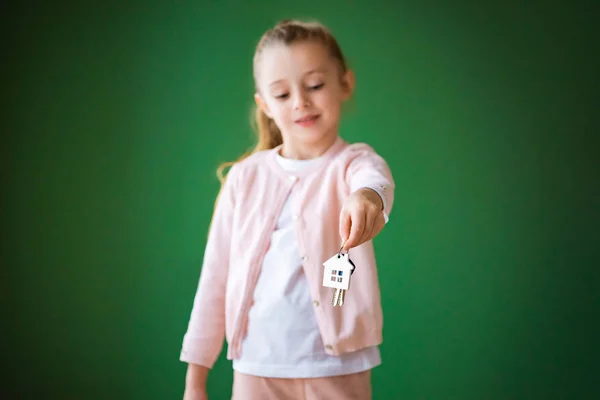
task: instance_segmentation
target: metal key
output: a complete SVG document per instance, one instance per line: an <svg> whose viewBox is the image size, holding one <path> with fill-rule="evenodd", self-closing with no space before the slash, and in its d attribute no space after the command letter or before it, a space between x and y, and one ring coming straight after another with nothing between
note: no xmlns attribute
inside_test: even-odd
<svg viewBox="0 0 600 400"><path fill-rule="evenodd" d="M342 289L334 289L334 292L332 300L332 305L335 306L342 306L343 304L346 290Z"/></svg>
<svg viewBox="0 0 600 400"><path fill-rule="evenodd" d="M344 302L346 291L347 290L341 289L334 289L334 291L332 299L332 304L334 307L337 306L342 306ZM352 275L355 269L355 266L353 262L352 262L349 257L348 260L352 266L351 275ZM340 251L341 253L341 248Z"/></svg>

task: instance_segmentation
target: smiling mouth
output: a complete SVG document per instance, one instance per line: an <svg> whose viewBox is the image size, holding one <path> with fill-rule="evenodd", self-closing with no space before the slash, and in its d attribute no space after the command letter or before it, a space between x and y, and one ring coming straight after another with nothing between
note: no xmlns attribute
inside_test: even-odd
<svg viewBox="0 0 600 400"><path fill-rule="evenodd" d="M302 124L305 123L309 123L315 120L320 116L318 115L310 115L299 119L294 122Z"/></svg>

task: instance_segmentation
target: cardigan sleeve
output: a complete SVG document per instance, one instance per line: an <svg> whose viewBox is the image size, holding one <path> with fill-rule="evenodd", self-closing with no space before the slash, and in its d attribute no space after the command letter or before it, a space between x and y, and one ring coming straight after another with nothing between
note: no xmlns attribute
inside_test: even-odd
<svg viewBox="0 0 600 400"><path fill-rule="evenodd" d="M352 192L362 188L369 188L375 191L381 196L383 203L383 209L382 211L387 224L393 207L394 199L395 184L391 170L388 164L373 148L366 144L362 143L358 143L349 146L349 153L350 155L346 170L346 179Z"/></svg>
<svg viewBox="0 0 600 400"><path fill-rule="evenodd" d="M229 259L235 202L237 169L235 164L227 175L217 199L209 230L199 281L195 295L186 333L184 337L180 357L181 361L212 368L219 356L224 344L225 336L225 305L226 287L229 268Z"/></svg>

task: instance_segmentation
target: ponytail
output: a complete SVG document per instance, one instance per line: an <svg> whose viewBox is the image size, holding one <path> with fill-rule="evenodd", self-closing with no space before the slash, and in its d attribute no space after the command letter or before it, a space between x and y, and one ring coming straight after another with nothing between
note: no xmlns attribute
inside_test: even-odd
<svg viewBox="0 0 600 400"><path fill-rule="evenodd" d="M282 144L283 142L280 130L275 123L273 119L269 118L262 110L260 107L256 106L255 113L255 128L258 138L258 143L255 149L257 151L272 149Z"/></svg>
<svg viewBox="0 0 600 400"><path fill-rule="evenodd" d="M283 141L281 133L275 122L264 113L260 107L256 106L255 107L252 114L251 125L253 127L257 137L257 143L254 148L244 153L235 161L223 162L217 169L217 176L222 185L225 179L224 170L229 167L243 160L254 153L265 150L269 150L281 145Z"/></svg>

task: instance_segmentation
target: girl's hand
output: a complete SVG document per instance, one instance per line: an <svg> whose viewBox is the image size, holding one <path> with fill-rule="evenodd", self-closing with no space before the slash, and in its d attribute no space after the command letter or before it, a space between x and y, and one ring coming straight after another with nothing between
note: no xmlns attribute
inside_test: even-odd
<svg viewBox="0 0 600 400"><path fill-rule="evenodd" d="M208 397L206 393L206 390L200 389L186 389L184 395L183 400L208 400Z"/></svg>
<svg viewBox="0 0 600 400"><path fill-rule="evenodd" d="M383 202L379 194L373 190L367 188L363 188L356 191L347 198L343 205L340 217L340 221L339 232L343 242L343 250L347 251L352 248L360 245L372 239L381 231L385 224L385 220L383 214Z"/></svg>
<svg viewBox="0 0 600 400"><path fill-rule="evenodd" d="M209 371L209 369L203 366L192 364L188 364L188 367L186 375L186 381L183 400L208 400L206 389L207 378Z"/></svg>

